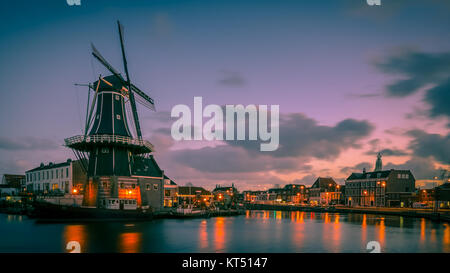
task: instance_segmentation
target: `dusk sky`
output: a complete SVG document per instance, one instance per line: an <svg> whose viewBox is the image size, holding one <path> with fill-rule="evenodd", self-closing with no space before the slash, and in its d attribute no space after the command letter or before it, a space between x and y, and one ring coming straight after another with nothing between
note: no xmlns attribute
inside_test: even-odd
<svg viewBox="0 0 450 273"><path fill-rule="evenodd" d="M89 54L91 41L114 67L123 72L116 20L120 20L125 29L125 43L132 82L156 100L157 113L138 106L144 138L156 145L155 158L167 175L180 185L190 182L210 189L217 184L229 185L234 182L239 190L271 188L275 184L299 183L311 185L318 176L331 176L340 183L353 172L373 169L377 152L382 151L384 168L410 169L417 179L427 179L440 174L442 168L450 169L450 0L382 0L382 6L368 6L365 0L319 1L244 1L190 1L169 1L81 0L81 6L68 6L65 0L39 1L9 1L0 11L0 80L2 87L0 110L0 173L22 173L42 163L58 162L75 157L69 148L63 147L64 139L81 133L85 116L87 89L73 84L93 82L100 75L110 74ZM184 104L193 107L193 96L202 96L204 104L280 105L280 148L273 152L261 152L250 142L173 141L169 129L175 120L169 117L173 105Z"/></svg>

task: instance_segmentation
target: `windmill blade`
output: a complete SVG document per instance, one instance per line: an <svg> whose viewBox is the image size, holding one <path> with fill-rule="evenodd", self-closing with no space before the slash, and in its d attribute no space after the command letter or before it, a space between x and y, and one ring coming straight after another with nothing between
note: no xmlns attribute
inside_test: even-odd
<svg viewBox="0 0 450 273"><path fill-rule="evenodd" d="M146 107L154 111L156 111L155 107L154 100L138 88L135 85L131 84L132 91L134 91L135 92L137 96L137 101L138 99L140 103Z"/></svg>
<svg viewBox="0 0 450 273"><path fill-rule="evenodd" d="M120 22L121 21L117 21L118 25L119 34L120 38L120 42L121 46L122 56L124 68L126 74L127 80L128 85L130 85L130 78L128 70L126 57L124 45L123 34L123 27Z"/></svg>
<svg viewBox="0 0 450 273"><path fill-rule="evenodd" d="M85 137L92 121L92 115L96 102L98 94L98 88L99 90L101 76L99 76L99 78L96 89L95 88L95 93L94 98L92 102L90 112L89 110L89 115L86 120L85 135Z"/></svg>
<svg viewBox="0 0 450 273"><path fill-rule="evenodd" d="M93 43L91 43L92 53L93 56L106 68L119 79L124 83L126 83L125 79L124 79L116 69L106 61L106 60L95 47Z"/></svg>
<svg viewBox="0 0 450 273"><path fill-rule="evenodd" d="M122 83L124 85L128 87L127 89L129 90L128 82L124 79L118 71L113 67L109 63L101 54L95 47L92 43L91 45L92 49L92 55L106 68L119 79ZM154 100L151 98L138 88L135 85L131 84L131 89L137 95L135 99L136 100L145 107L155 111ZM126 58L125 61L126 63Z"/></svg>
<svg viewBox="0 0 450 273"><path fill-rule="evenodd" d="M119 21L117 21L118 25L119 34L123 60L124 69L126 74L127 80L127 85L129 92L129 97L132 110L135 124L136 132L139 139L143 138L142 137L139 120L134 96L134 92L132 92L132 88L129 74L127 64L123 39L123 28Z"/></svg>

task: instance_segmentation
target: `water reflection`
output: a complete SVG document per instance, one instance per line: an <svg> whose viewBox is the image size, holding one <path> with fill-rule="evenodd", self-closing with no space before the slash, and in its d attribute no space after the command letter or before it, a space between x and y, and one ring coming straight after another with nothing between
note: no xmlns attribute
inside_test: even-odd
<svg viewBox="0 0 450 273"><path fill-rule="evenodd" d="M444 224L445 228L443 237L444 245L444 252L450 252L450 225L447 223Z"/></svg>
<svg viewBox="0 0 450 273"><path fill-rule="evenodd" d="M225 241L225 234L224 217L217 217L215 223L215 251L218 252L222 252L224 251Z"/></svg>
<svg viewBox="0 0 450 273"><path fill-rule="evenodd" d="M235 217L219 217L204 219L177 220L169 219L146 222L124 223L55 224L37 224L31 220L14 216L0 215L0 252L7 252L13 249L17 252L66 252L65 247L68 241L79 241L82 252L237 252L366 252L366 246L369 241L379 241L383 252L450 252L450 224L432 222L426 219L391 216L352 214L320 213L293 211L248 211L244 215Z"/></svg>
<svg viewBox="0 0 450 273"><path fill-rule="evenodd" d="M208 248L208 238L207 223L209 223L205 220L202 220L199 229L199 245L200 249L204 249Z"/></svg>
<svg viewBox="0 0 450 273"><path fill-rule="evenodd" d="M85 252L86 248L87 236L86 229L84 225L66 225L64 228L63 234L64 250L65 250L67 243L72 242L70 241L75 241L79 243L81 248L81 252Z"/></svg>
<svg viewBox="0 0 450 273"><path fill-rule="evenodd" d="M23 216L21 215L7 215L7 222L22 222L23 218Z"/></svg>
<svg viewBox="0 0 450 273"><path fill-rule="evenodd" d="M142 239L142 234L137 232L127 232L119 235L119 252L124 253L137 253L142 251L141 247Z"/></svg>

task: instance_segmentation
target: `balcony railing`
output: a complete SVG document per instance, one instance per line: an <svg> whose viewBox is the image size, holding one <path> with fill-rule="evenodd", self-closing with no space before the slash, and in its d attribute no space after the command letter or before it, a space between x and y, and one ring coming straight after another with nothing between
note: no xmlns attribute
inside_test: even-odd
<svg viewBox="0 0 450 273"><path fill-rule="evenodd" d="M134 139L130 137L115 135L96 135L88 136L82 135L78 135L65 139L65 145L70 147L71 146L79 144L100 143L116 143L125 145L138 146L143 146L147 148L151 151L153 151L154 147L149 141L137 139Z"/></svg>

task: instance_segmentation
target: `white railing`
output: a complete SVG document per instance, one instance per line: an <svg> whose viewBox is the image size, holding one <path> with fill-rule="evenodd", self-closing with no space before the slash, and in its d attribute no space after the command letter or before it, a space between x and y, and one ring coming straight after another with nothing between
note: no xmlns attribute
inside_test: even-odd
<svg viewBox="0 0 450 273"><path fill-rule="evenodd" d="M119 143L127 145L145 146L152 151L154 150L154 147L149 141L137 139L134 139L130 137L115 135L94 135L90 136L78 135L65 139L65 145L68 146L81 143Z"/></svg>

